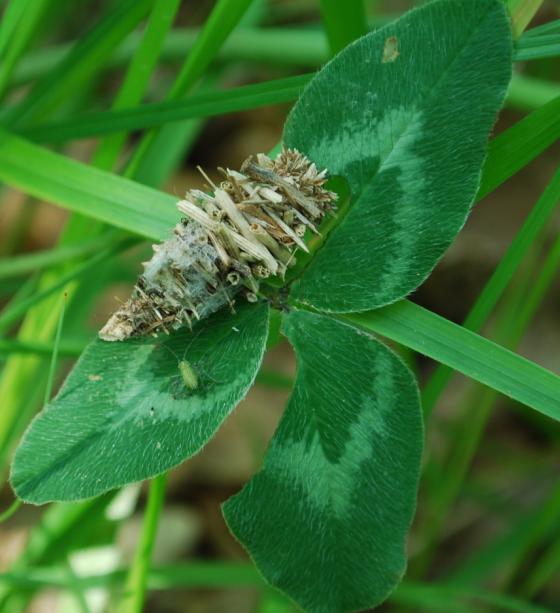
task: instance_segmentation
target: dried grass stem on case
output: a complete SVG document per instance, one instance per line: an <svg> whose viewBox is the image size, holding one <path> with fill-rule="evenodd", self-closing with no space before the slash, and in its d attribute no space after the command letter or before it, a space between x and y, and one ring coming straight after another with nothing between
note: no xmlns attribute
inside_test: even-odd
<svg viewBox="0 0 560 613"><path fill-rule="evenodd" d="M334 209L336 194L325 189L326 170L319 172L314 164L298 151L284 148L274 160L262 153L251 157L242 164L240 171L219 169L225 180L217 187L202 173L214 191L210 194L194 189L188 191L184 199L176 204L185 217L173 230L172 237L158 245L153 245L154 256L143 264L144 268L128 301L114 313L98 335L104 340L112 341L169 331L207 316L226 305L233 308L234 298L241 294L250 302L255 301L260 281L271 275L284 276L287 268L295 263L294 253L298 247L307 251L303 237L307 228L318 234L317 226L326 214Z"/></svg>

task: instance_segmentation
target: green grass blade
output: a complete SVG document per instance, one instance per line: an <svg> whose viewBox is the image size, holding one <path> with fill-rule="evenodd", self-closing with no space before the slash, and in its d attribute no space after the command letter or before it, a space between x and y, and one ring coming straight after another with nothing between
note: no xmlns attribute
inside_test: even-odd
<svg viewBox="0 0 560 613"><path fill-rule="evenodd" d="M497 303L532 246L541 235L553 215L560 200L560 168L556 173L501 260L497 268L484 288L463 324L466 329L474 331L480 330L489 317ZM453 374L451 369L443 365L438 367L424 388L423 393L423 405L426 416L430 414L450 379Z"/></svg>
<svg viewBox="0 0 560 613"><path fill-rule="evenodd" d="M172 196L61 156L9 134L0 132L0 180L35 196L58 204L85 215L148 237L158 236L163 239L180 217L175 208L176 198Z"/></svg>
<svg viewBox="0 0 560 613"><path fill-rule="evenodd" d="M415 610L452 612L459 611L473 612L473 608L466 604L470 601L495 607L493 610L527 613L554 613L550 609L529 603L513 597L475 588L438 583L407 582L401 584L389 598L392 603L404 606L412 606ZM148 576L148 587L152 590L168 590L182 588L215 589L234 587L253 587L268 590L270 589L254 566L245 563L225 562L198 562L161 566L150 569ZM12 571L0 574L0 585L6 584L23 588L53 587L67 589L69 584L66 570L59 566L30 568L27 572ZM76 585L81 586L83 590L99 587L107 588L120 585L125 575L126 569L118 569L109 573L81 576L77 577Z"/></svg>
<svg viewBox="0 0 560 613"><path fill-rule="evenodd" d="M252 0L219 0L210 14L194 44L167 96L167 100L173 100L183 97L198 81L210 64L229 35L245 14ZM176 129L172 124L158 130L153 130L145 134L128 165L125 174L130 177L135 175L143 158L152 147L157 146L159 140L166 138L166 133L172 132Z"/></svg>
<svg viewBox="0 0 560 613"><path fill-rule="evenodd" d="M169 99L175 99L182 96L197 82L216 55L226 39L243 17L253 0L219 0L206 21L176 80L169 93Z"/></svg>
<svg viewBox="0 0 560 613"><path fill-rule="evenodd" d="M0 259L0 280L32 273L54 265L66 262L70 260L79 259L95 253L114 242L115 234L113 233L108 235L87 240L81 244L64 246L54 249L44 251L28 253L21 255Z"/></svg>
<svg viewBox="0 0 560 613"><path fill-rule="evenodd" d="M308 69L321 66L329 59L328 44L322 31L313 29L278 27L257 28L242 27L230 35L216 55L216 59L223 62L233 62L246 61L255 63ZM54 46L46 46L39 52L33 52L23 58L13 73L12 85L20 85L40 77L51 70L62 59L69 48L68 43ZM199 33L196 28L175 28L169 34L162 49L161 60L167 63L180 62L192 49ZM115 51L104 65L104 69L114 69L120 67L134 57L141 39L137 32L132 32ZM519 40L520 49L514 53L515 61L525 60L525 48L533 46L534 59L538 59L537 51L540 43L529 41L530 35L540 30L542 26L528 31ZM553 34L558 32L554 30L543 32ZM543 55L546 48L542 47Z"/></svg>
<svg viewBox="0 0 560 613"><path fill-rule="evenodd" d="M85 36L76 42L69 54L37 84L19 105L11 109L1 117L3 125L22 125L35 121L51 110L93 77L116 46L138 23L146 14L154 0L123 0Z"/></svg>
<svg viewBox="0 0 560 613"><path fill-rule="evenodd" d="M14 515L23 503L20 499L16 499L7 509L0 514L0 524L4 523Z"/></svg>
<svg viewBox="0 0 560 613"><path fill-rule="evenodd" d="M531 552L535 533L540 532L541 520L547 522L550 512L554 513L555 505L560 506L560 485L555 485L547 498L523 512L520 516L516 516L488 543L478 548L445 576L445 580L456 585L478 585L499 574L503 576L504 570L508 568L513 560L514 566L518 563L520 552ZM511 508L511 502L509 498L503 502ZM554 516L558 517L558 510ZM551 536L549 531L547 538Z"/></svg>
<svg viewBox="0 0 560 613"><path fill-rule="evenodd" d="M80 277L80 276L93 269L102 262L131 244L130 239L115 244L99 253L80 265L74 268L68 273L58 276L56 281L47 287L40 290L36 293L12 306L0 315L0 333L5 331L27 313L29 309L57 291L62 289L70 282Z"/></svg>
<svg viewBox="0 0 560 613"><path fill-rule="evenodd" d="M4 14L0 23L0 98L4 95L14 70L20 58L39 27L51 0L11 0Z"/></svg>
<svg viewBox="0 0 560 613"><path fill-rule="evenodd" d="M544 34L537 36L522 36L517 44L515 57L517 61L528 61L560 56L560 33L553 33L551 34Z"/></svg>
<svg viewBox="0 0 560 613"><path fill-rule="evenodd" d="M560 568L560 539L557 534L556 538L534 564L524 581L520 584L519 592L523 597L530 598L534 598L547 583L558 575L558 568Z"/></svg>
<svg viewBox="0 0 560 613"><path fill-rule="evenodd" d="M547 23L534 27L525 32L522 38L536 37L538 36L550 34L556 34L560 33L560 19L556 19Z"/></svg>
<svg viewBox="0 0 560 613"><path fill-rule="evenodd" d="M436 486L429 497L434 509L426 526L427 537L425 550L420 563L426 571L432 559L446 518L453 504L459 495L471 464L495 404L497 395L495 391L486 387L474 386L462 401L457 413L463 417L458 421L450 438L449 450L444 462L445 469L440 473ZM498 316L494 337L510 349L516 348L533 319L560 264L560 238L551 251L543 266L537 261L521 275L521 279L513 286L507 301ZM436 483L432 477L427 483Z"/></svg>
<svg viewBox="0 0 560 613"><path fill-rule="evenodd" d="M508 560L509 569L504 581L505 585L504 591L514 591L517 584L522 583L527 574L532 574L526 572L526 568L531 568L530 564L523 564L531 561L531 557L535 551L541 551L551 540L558 526L558 518L560 514L560 487L555 487L547 499L540 502L533 520L522 533L518 534L517 546L512 556Z"/></svg>
<svg viewBox="0 0 560 613"><path fill-rule="evenodd" d="M60 122L33 127L22 131L23 135L34 141L54 143L64 142L68 140L117 132L122 130L131 131L157 127L170 123L187 119L206 117L246 110L295 100L313 75L301 75L257 84L244 86L228 90L194 94L183 100L172 100L144 105L134 108L89 114Z"/></svg>
<svg viewBox="0 0 560 613"><path fill-rule="evenodd" d="M153 590L167 590L179 587L203 588L252 587L270 589L254 566L246 563L230 562L196 562L181 564L160 566L150 569L148 575L148 589ZM53 587L65 589L68 587L68 578L65 569L59 566L29 568L25 572L14 570L0 574L0 586L5 585L24 588L32 588ZM121 585L126 575L127 568L121 568L108 573L88 575L77 577L77 583L83 590L98 587L108 587Z"/></svg>
<svg viewBox="0 0 560 613"><path fill-rule="evenodd" d="M162 46L175 17L180 5L180 0L155 0L142 40L127 71L125 78L113 105L113 112L127 108L129 112L140 102L149 82L150 78L159 58ZM94 165L106 169L111 169L116 161L120 151L125 143L129 128L125 127L120 129L125 131L104 139L97 150L94 159Z"/></svg>
<svg viewBox="0 0 560 613"><path fill-rule="evenodd" d="M320 0L320 5L322 18L330 49L332 55L334 55L354 40L366 34L368 30L365 8L363 0L346 0L344 3L339 0Z"/></svg>
<svg viewBox="0 0 560 613"><path fill-rule="evenodd" d="M474 588L442 584L405 582L397 588L390 600L398 604L411 607L415 611L421 610L430 613L438 611L444 613L461 611L467 613L475 611L494 611L518 613L554 613L551 609L541 607L511 596Z"/></svg>
<svg viewBox="0 0 560 613"><path fill-rule="evenodd" d="M519 75L515 75L511 82L507 97L507 103L510 108L514 108L523 111L533 111L546 104L560 96L560 83L537 78Z"/></svg>
<svg viewBox="0 0 560 613"><path fill-rule="evenodd" d="M147 576L149 571L151 555L156 537L159 519L164 503L167 479L167 472L154 478L151 482L141 535L129 573L124 596L118 609L119 613L142 613L147 583Z"/></svg>
<svg viewBox="0 0 560 613"><path fill-rule="evenodd" d="M558 275L558 269L560 266L560 236L554 243L541 266L534 282L531 287L531 291L520 300L521 305L513 322L509 334L514 344L520 341L527 327L554 281Z"/></svg>
<svg viewBox="0 0 560 613"><path fill-rule="evenodd" d="M221 62L251 62L260 64L292 67L311 68L319 66L329 58L327 41L321 31L303 29L268 27L264 29L243 26L234 31L216 54L215 59ZM64 56L71 47L67 43L53 46L45 46L40 53L32 52L23 58L14 73L12 80L12 85L21 85L38 78L51 70ZM176 64L183 61L192 49L201 30L194 28L175 28L169 32L163 45L160 60L168 64ZM104 65L104 69L118 69L136 55L141 38L137 32L132 32L115 51Z"/></svg>
<svg viewBox="0 0 560 613"><path fill-rule="evenodd" d="M311 73L227 90L195 94L184 100L173 100L143 105L138 107L87 114L78 117L19 130L22 135L36 142L61 143L69 140L102 135L126 130L130 131L156 127L179 120L212 116L257 108L265 105L289 102L297 99L303 88L314 75ZM549 102L560 94L560 85L549 81L516 75L508 92L508 104L521 110L533 110ZM122 136L117 143L122 143Z"/></svg>
<svg viewBox="0 0 560 613"><path fill-rule="evenodd" d="M557 97L542 107L530 114L510 128L500 134L490 142L489 149L477 198L479 200L491 192L525 166L546 149L560 138L560 97Z"/></svg>
<svg viewBox="0 0 560 613"><path fill-rule="evenodd" d="M7 339L6 339L0 339L0 356L14 354L12 353L33 354L47 356L52 354L54 346L53 343L48 343ZM70 340L62 339L60 342L58 352L61 357L78 357L91 339L77 340Z"/></svg>
<svg viewBox="0 0 560 613"><path fill-rule="evenodd" d="M514 36L519 37L523 32L534 16L542 4L544 0L506 0L511 17Z"/></svg>
<svg viewBox="0 0 560 613"><path fill-rule="evenodd" d="M4 9L0 23L0 57L2 56L5 47L17 25L25 9L27 4L26 0L6 0L6 6Z"/></svg>
<svg viewBox="0 0 560 613"><path fill-rule="evenodd" d="M51 398L58 358L61 334L64 322L64 316L67 297L65 293L62 298L62 305L60 309L59 321L56 329L50 365L45 390L44 403L45 407L49 402Z"/></svg>
<svg viewBox="0 0 560 613"><path fill-rule="evenodd" d="M560 420L560 377L530 361L409 301L404 300L387 307L370 312L342 316L345 320L386 337L448 366L479 382L492 388L556 420Z"/></svg>

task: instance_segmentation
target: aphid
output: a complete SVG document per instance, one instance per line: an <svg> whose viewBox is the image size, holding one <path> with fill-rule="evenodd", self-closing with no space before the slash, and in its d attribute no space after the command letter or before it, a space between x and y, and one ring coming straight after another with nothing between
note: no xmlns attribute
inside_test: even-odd
<svg viewBox="0 0 560 613"><path fill-rule="evenodd" d="M192 345L196 340L200 332L193 337L191 341L185 349L182 357L179 357L175 351L167 345L162 345L166 349L176 358L177 362L178 374L173 377L173 382L171 388L174 399L198 390L203 382L200 375L205 374L202 378L214 381L211 377L203 372L203 365L205 358L209 351L207 351L197 359L195 364L187 360L186 357Z"/></svg>
<svg viewBox="0 0 560 613"><path fill-rule="evenodd" d="M186 387L192 390L196 390L198 387L198 378L193 368L187 360L181 360L178 365L179 370L181 374L182 379Z"/></svg>

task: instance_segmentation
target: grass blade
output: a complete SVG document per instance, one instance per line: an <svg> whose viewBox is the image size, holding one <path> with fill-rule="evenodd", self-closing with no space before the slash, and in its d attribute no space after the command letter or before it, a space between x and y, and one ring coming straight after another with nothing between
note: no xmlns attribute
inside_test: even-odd
<svg viewBox="0 0 560 613"><path fill-rule="evenodd" d="M515 75L511 82L507 97L507 103L510 108L514 108L523 111L533 111L546 104L560 96L560 83L537 78L519 75Z"/></svg>
<svg viewBox="0 0 560 613"><path fill-rule="evenodd" d="M328 44L322 31L313 29L278 27L257 28L251 27L242 27L230 35L216 55L216 59L223 62L234 62L245 61L262 64L292 67L307 69L322 66L329 58ZM51 70L64 56L71 47L67 43L54 46L46 47L39 52L33 52L23 58L14 73L12 80L12 85L20 85L40 77ZM192 49L200 31L194 28L175 28L169 34L162 49L161 60L168 63L180 62ZM526 31L518 41L518 48L514 53L514 61L523 61L543 57L547 57L547 46L540 47L540 43L528 39L546 34L559 34L560 28L549 28L548 24ZM103 66L105 70L118 68L134 57L141 39L137 32L132 32L115 51ZM531 59L524 56L528 47L532 47Z"/></svg>
<svg viewBox="0 0 560 613"><path fill-rule="evenodd" d="M62 304L60 311L59 319L55 334L51 359L45 392L44 401L44 407L48 404L51 398L59 351L60 339L64 321L64 316L66 305L67 295L64 293L62 300Z"/></svg>
<svg viewBox="0 0 560 613"><path fill-rule="evenodd" d="M363 0L347 0L343 3L338 0L320 0L320 4L322 19L332 55L337 53L351 42L367 33L368 29L365 8Z"/></svg>
<svg viewBox="0 0 560 613"><path fill-rule="evenodd" d="M506 0L511 17L514 35L517 39L521 35L536 13L542 4L544 0Z"/></svg>
<svg viewBox="0 0 560 613"><path fill-rule="evenodd" d="M444 364L483 384L488 386L556 420L560 420L560 377L528 360L409 301L404 300L387 307L369 312L342 316L345 320L391 339Z"/></svg>
<svg viewBox="0 0 560 613"><path fill-rule="evenodd" d="M54 346L53 343L48 343L7 339L0 339L0 355L7 355L17 353L43 355L52 355ZM78 357L91 339L84 339L83 341L75 340L61 340L59 346L58 352L61 357Z"/></svg>
<svg viewBox="0 0 560 613"><path fill-rule="evenodd" d="M13 72L21 56L38 29L51 0L11 0L0 22L0 56L2 60L0 64L0 97L2 97L10 81Z"/></svg>
<svg viewBox="0 0 560 613"><path fill-rule="evenodd" d="M553 33L551 34L544 34L537 36L522 36L519 40L516 49L516 61L528 61L560 56L560 33Z"/></svg>
<svg viewBox="0 0 560 613"><path fill-rule="evenodd" d="M232 31L242 18L253 0L219 0L206 21L189 54L167 96L167 100L174 100L182 97L195 85L212 61L222 45ZM158 141L166 140L166 133L172 132L176 129L172 124L158 130L153 130L146 134L138 146L126 169L125 175L129 177L136 175L139 171L142 160L153 147L157 147Z"/></svg>
<svg viewBox="0 0 560 613"><path fill-rule="evenodd" d="M143 606L147 583L147 576L149 571L151 555L155 540L160 516L164 503L167 479L167 472L151 480L147 506L145 513L141 535L129 573L125 590L125 594L118 609L120 613L139 613L143 610Z"/></svg>
<svg viewBox="0 0 560 613"><path fill-rule="evenodd" d="M261 106L276 104L295 100L313 75L300 75L253 85L249 85L229 90L195 94L183 100L172 100L144 105L133 108L90 114L64 121L30 128L22 131L23 135L37 142L58 143L73 139L112 133L124 130L131 131L157 127L181 120L212 116L257 108Z"/></svg>
<svg viewBox="0 0 560 613"><path fill-rule="evenodd" d="M103 261L131 244L131 239L116 243L65 274L59 276L55 282L47 287L40 290L26 299L19 301L0 315L0 333L5 331L27 312L31 307L35 305L80 276L93 269Z"/></svg>
<svg viewBox="0 0 560 613"><path fill-rule="evenodd" d="M113 111L127 108L129 113L141 100L147 87L151 76L160 55L161 48L175 17L180 5L180 0L155 0L142 40L125 76L124 81L113 104ZM98 148L94 157L94 165L100 168L111 169L115 163L126 140L128 127L120 128L125 131L104 139Z"/></svg>
<svg viewBox="0 0 560 613"><path fill-rule="evenodd" d="M175 208L176 198L167 194L61 156L7 133L0 132L0 180L35 196L68 208L73 211L137 233L141 235L165 237L180 217Z"/></svg>
<svg viewBox="0 0 560 613"><path fill-rule="evenodd" d="M85 36L77 41L68 55L36 85L20 104L2 115L2 124L11 126L32 123L54 108L86 81L90 81L119 42L131 31L146 14L154 0L123 0L97 24L95 28Z"/></svg>
<svg viewBox="0 0 560 613"><path fill-rule="evenodd" d="M477 198L479 200L493 191L560 138L560 97L557 97L521 120L513 126L500 134L490 142L489 149Z"/></svg>
<svg viewBox="0 0 560 613"><path fill-rule="evenodd" d="M463 324L464 328L473 331L480 330L488 318L522 262L532 246L537 240L550 220L560 200L560 168L556 173L513 241L490 279L484 288ZM425 415L429 416L454 372L451 368L441 365L436 370L424 388L422 396Z"/></svg>
<svg viewBox="0 0 560 613"><path fill-rule="evenodd" d="M109 245L114 242L115 234L112 233L105 236L91 239L79 245L73 245L63 246L56 249L29 253L13 257L0 259L0 280L32 273L54 265L66 262L70 260L82 258L92 254Z"/></svg>

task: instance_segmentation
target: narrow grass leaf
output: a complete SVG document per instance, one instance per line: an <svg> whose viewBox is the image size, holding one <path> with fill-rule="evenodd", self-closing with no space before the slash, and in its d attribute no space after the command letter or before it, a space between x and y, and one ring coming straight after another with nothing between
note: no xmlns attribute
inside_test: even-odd
<svg viewBox="0 0 560 613"><path fill-rule="evenodd" d="M373 607L385 599L401 579L406 565L405 540L414 512L423 440L422 420L416 384L410 372L396 356L374 338L324 316L303 311L292 311L285 319L285 331L297 354L298 368L294 391L265 458L263 468L239 493L225 503L223 510L228 526L246 548L265 578L309 611L353 611Z"/></svg>
<svg viewBox="0 0 560 613"><path fill-rule="evenodd" d="M170 90L166 98L172 100L181 98L196 84L210 64L229 35L245 14L252 0L218 0L212 11L207 19ZM126 176L135 176L141 166L142 160L150 149L159 148L159 143L166 140L166 134L175 130L173 124L145 134L128 165L126 171Z"/></svg>
<svg viewBox="0 0 560 613"><path fill-rule="evenodd" d="M31 40L39 28L49 6L51 0L11 0L3 14L0 23L0 98L4 94L10 82L13 72Z"/></svg>
<svg viewBox="0 0 560 613"><path fill-rule="evenodd" d="M543 152L560 138L560 95L533 112L493 139L490 144L481 182L477 196L477 201L490 193Z"/></svg>
<svg viewBox="0 0 560 613"><path fill-rule="evenodd" d="M337 53L346 46L356 39L366 34L368 30L364 0L348 0L342 3L338 0L320 0L321 15L332 55Z"/></svg>
<svg viewBox="0 0 560 613"><path fill-rule="evenodd" d="M520 75L515 75L508 90L507 101L508 107L523 111L527 111L531 112L548 103L560 96L560 83L548 80Z"/></svg>
<svg viewBox="0 0 560 613"><path fill-rule="evenodd" d="M542 35L555 34L560 33L560 19L556 19L532 28L526 31L521 38L526 39L532 37L537 37Z"/></svg>
<svg viewBox="0 0 560 613"><path fill-rule="evenodd" d="M528 61L560 56L560 33L553 33L551 34L527 37L521 37L516 46L516 61Z"/></svg>
<svg viewBox="0 0 560 613"><path fill-rule="evenodd" d="M321 248L299 281L294 284L292 295L300 301L326 311L341 312L365 310L391 303L413 291L427 276L465 222L478 187L488 136L504 99L511 75L512 47L509 18L502 3L496 0L435 0L355 42L333 59L310 83L288 117L284 133L285 143L306 153L318 166L345 177L351 185L353 206ZM425 45L427 39L438 41L436 45Z"/></svg>
<svg viewBox="0 0 560 613"><path fill-rule="evenodd" d="M69 271L54 278L52 283L43 287L35 293L11 305L0 314L0 333L4 332L8 329L29 311L33 307L55 293L56 291L61 290L70 282L80 278L81 275L90 272L98 266L104 261L130 245L132 241L128 240L115 243L106 249L98 253Z"/></svg>
<svg viewBox="0 0 560 613"><path fill-rule="evenodd" d="M491 388L556 420L560 420L560 377L530 361L409 301L405 300L372 312L344 316L344 320L352 322L367 330L378 333L438 361Z"/></svg>
<svg viewBox="0 0 560 613"><path fill-rule="evenodd" d="M0 57L4 56L4 50L19 22L25 10L29 4L28 0L6 0L6 5L3 11L1 20L0 21Z"/></svg>
<svg viewBox="0 0 560 613"><path fill-rule="evenodd" d="M396 591L391 600L400 606L412 607L414 611L425 611L429 613L441 612L446 613L450 611L468 613L475 611L500 611L500 613L554 613L551 609L533 604L518 598L496 592L468 587L443 584L404 582Z"/></svg>
<svg viewBox="0 0 560 613"><path fill-rule="evenodd" d="M76 500L98 495L108 490L161 474L199 451L246 393L255 378L264 352L268 322L268 306L262 305L244 305L234 314L221 312L197 325L193 333L184 328L165 338L137 338L119 344L95 340L84 352L54 401L32 422L16 452L11 475L13 489L22 500L39 504L54 500ZM190 385L183 379L180 366L185 359L196 374L197 386Z"/></svg>
<svg viewBox="0 0 560 613"><path fill-rule="evenodd" d="M501 260L498 266L485 286L463 324L464 328L474 331L480 330L491 314L496 305L531 248L542 234L549 222L560 201L560 168L556 173ZM430 414L450 379L453 373L452 369L440 364L424 388L422 396L425 415Z"/></svg>
<svg viewBox="0 0 560 613"><path fill-rule="evenodd" d="M75 118L25 129L19 132L24 136L36 142L57 143L75 139L123 131L132 131L156 127L181 120L213 116L256 108L263 106L293 101L299 96L313 75L301 75L222 91L194 94L185 99L167 101L142 105L137 107L98 113L92 113Z"/></svg>
<svg viewBox="0 0 560 613"><path fill-rule="evenodd" d="M140 44L129 66L122 84L112 106L113 111L126 108L135 107L141 100L148 86L150 78L160 56L161 48L174 20L180 5L180 0L155 0ZM128 130L125 126L124 131L104 139L96 151L93 162L95 166L105 169L112 169L126 140Z"/></svg>
<svg viewBox="0 0 560 613"><path fill-rule="evenodd" d="M64 323L64 315L65 313L67 296L63 295L61 303L62 303L60 310L59 319L56 330L51 358L45 391L44 403L45 407L51 399L57 365L61 335Z"/></svg>
<svg viewBox="0 0 560 613"><path fill-rule="evenodd" d="M108 246L115 241L115 234L111 233L105 236L84 241L81 245L70 245L43 251L38 251L10 257L11 258L0 258L0 280L33 273L48 267L71 260L78 259L91 255Z"/></svg>
<svg viewBox="0 0 560 613"><path fill-rule="evenodd" d="M164 473L151 480L146 509L144 515L141 535L136 547L135 555L129 570L126 586L118 609L119 613L136 613L144 610L144 605L147 583L147 578L151 561L151 557L155 542L161 513L164 505L168 473Z"/></svg>
<svg viewBox="0 0 560 613"><path fill-rule="evenodd" d="M131 181L56 154L9 133L0 131L0 180L25 192L87 216L144 236L164 238L181 217L175 207L177 198Z"/></svg>
<svg viewBox="0 0 560 613"><path fill-rule="evenodd" d="M537 12L544 0L506 0L511 17L514 34L516 38L520 36Z"/></svg>
<svg viewBox="0 0 560 613"><path fill-rule="evenodd" d="M294 67L305 69L320 67L329 59L328 45L323 32L316 29L281 27L256 28L252 27L241 27L225 41L216 56L216 60L229 63L244 61L268 65ZM52 45L43 47L40 52L33 52L23 57L13 74L12 83L18 86L40 77L50 70L68 52L69 44ZM199 30L194 28L174 28L166 39L162 51L161 60L166 63L178 63L190 53L198 36ZM134 56L140 43L138 32L132 32L108 59L104 67L106 70L119 68ZM524 61L528 59L540 59L536 54L530 58L523 57L525 46L541 45L527 41L529 37L547 34L556 34L560 32L557 21L552 23L556 27L540 26L524 33L518 41L514 53L514 61ZM547 57L546 48L542 48L543 57Z"/></svg>
<svg viewBox="0 0 560 613"><path fill-rule="evenodd" d="M53 351L53 343L36 342L10 339L0 339L0 356L10 355L16 353L44 355L45 356L51 355ZM59 355L63 357L78 357L82 352L87 344L86 340L72 340L62 339L59 345Z"/></svg>
<svg viewBox="0 0 560 613"><path fill-rule="evenodd" d="M122 0L86 35L75 43L71 50L41 81L37 83L21 103L1 116L2 125L15 126L36 121L93 77L116 46L138 23L147 13L154 0Z"/></svg>

